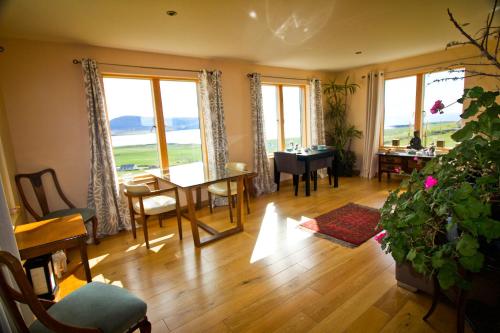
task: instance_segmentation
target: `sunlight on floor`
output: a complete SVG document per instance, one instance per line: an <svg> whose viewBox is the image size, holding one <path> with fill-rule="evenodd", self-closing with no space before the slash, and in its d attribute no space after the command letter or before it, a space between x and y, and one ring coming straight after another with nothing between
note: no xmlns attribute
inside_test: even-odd
<svg viewBox="0 0 500 333"><path fill-rule="evenodd" d="M94 281L100 282L117 286L122 288L124 287L122 282L118 280L114 281L105 278L103 274L100 274L93 277L93 281L96 282Z"/></svg>
<svg viewBox="0 0 500 333"><path fill-rule="evenodd" d="M96 266L96 265L107 257L109 256L109 254L105 254L91 259L89 259L89 265L91 269Z"/></svg>
<svg viewBox="0 0 500 333"><path fill-rule="evenodd" d="M260 228L258 237L249 263L254 263L277 252L279 241L284 237L287 244L295 243L301 240L312 236L312 234L299 228L298 225L303 222L309 220L310 218L302 216L300 221L287 217L285 222L279 220L275 205L274 205L273 201L266 206L266 210Z"/></svg>

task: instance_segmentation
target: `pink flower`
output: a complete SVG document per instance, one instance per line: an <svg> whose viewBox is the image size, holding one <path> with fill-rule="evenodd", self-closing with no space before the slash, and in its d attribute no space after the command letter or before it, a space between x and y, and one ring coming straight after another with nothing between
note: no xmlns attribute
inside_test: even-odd
<svg viewBox="0 0 500 333"><path fill-rule="evenodd" d="M417 156L414 156L413 159L414 161L418 161L419 160Z"/></svg>
<svg viewBox="0 0 500 333"><path fill-rule="evenodd" d="M395 173L401 173L401 168L399 167L395 167L393 171Z"/></svg>
<svg viewBox="0 0 500 333"><path fill-rule="evenodd" d="M438 112L442 114L444 112L442 111L445 107L445 106L442 102L442 100L437 100L431 108L430 111L433 114L439 113Z"/></svg>
<svg viewBox="0 0 500 333"><path fill-rule="evenodd" d="M433 187L438 184L438 180L432 176L427 176L424 183L425 189L427 190Z"/></svg>
<svg viewBox="0 0 500 333"><path fill-rule="evenodd" d="M385 230L381 232L374 237L375 240L380 244L382 243L383 239L387 236L387 232Z"/></svg>

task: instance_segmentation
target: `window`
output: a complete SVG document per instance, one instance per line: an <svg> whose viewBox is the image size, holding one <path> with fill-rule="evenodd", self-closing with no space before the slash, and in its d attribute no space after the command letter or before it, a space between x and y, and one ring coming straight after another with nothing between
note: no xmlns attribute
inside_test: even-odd
<svg viewBox="0 0 500 333"><path fill-rule="evenodd" d="M155 78L142 78L108 77L104 76L103 80L114 155L117 169L119 176L141 173L148 169L198 162L202 161L202 156L200 122L198 104L197 83L193 81L186 81L166 80Z"/></svg>
<svg viewBox="0 0 500 333"><path fill-rule="evenodd" d="M441 100L446 105L450 105L462 96L464 87L463 73L460 69L452 72L446 71L419 74L406 77L385 80L385 109L382 142L384 146L392 146L392 140L398 139L400 146L407 147L415 129L419 130L423 146L428 146L439 141L444 141L444 146L452 147L456 144L451 138L451 134L461 127L462 104L454 104L446 108L443 114L430 114L429 111L436 100ZM449 78L458 78L453 80Z"/></svg>
<svg viewBox="0 0 500 333"><path fill-rule="evenodd" d="M305 113L304 96L304 86L273 84L262 84L263 105L266 143L266 149L268 154L284 149L292 144L301 146L306 144L304 126Z"/></svg>

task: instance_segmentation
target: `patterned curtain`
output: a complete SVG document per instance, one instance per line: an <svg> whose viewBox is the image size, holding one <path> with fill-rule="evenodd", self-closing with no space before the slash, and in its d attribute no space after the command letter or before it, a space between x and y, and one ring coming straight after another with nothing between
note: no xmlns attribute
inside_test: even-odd
<svg viewBox="0 0 500 333"><path fill-rule="evenodd" d="M130 228L130 222L127 205L120 195L114 157L112 151L110 130L105 107L104 94L101 78L96 61L91 59L83 59L82 61L88 116L88 124L91 154L90 173L90 177L88 191L88 206L95 210L99 222L98 233L99 236L115 234L121 230Z"/></svg>
<svg viewBox="0 0 500 333"><path fill-rule="evenodd" d="M200 80L200 97L202 114L204 122L206 146L208 162L208 168L210 175L215 177L224 173L225 164L228 162L228 147L224 117L224 110L222 96L221 71L209 71L203 70L199 76ZM223 205L227 204L227 198L221 197L217 197L213 199L213 205Z"/></svg>
<svg viewBox="0 0 500 333"><path fill-rule="evenodd" d="M310 124L311 134L311 144L314 145L325 144L325 133L324 124L323 105L321 83L319 79L311 79L309 82L309 90L310 112L311 126ZM318 171L318 173L322 179L327 176L326 169L322 169Z"/></svg>
<svg viewBox="0 0 500 333"><path fill-rule="evenodd" d="M361 177L372 179L376 174L377 170L377 161L376 156L379 146L380 130L381 118L383 114L384 102L384 83L383 72L372 72L367 74L367 103L366 120L363 160L361 172Z"/></svg>
<svg viewBox="0 0 500 333"><path fill-rule="evenodd" d="M264 130L264 120L262 94L261 81L261 75L257 73L249 74L252 118L252 123L254 135L254 170L258 175L253 179L255 190L257 195L273 192L276 190L276 186L271 175L268 158L266 150L266 146Z"/></svg>

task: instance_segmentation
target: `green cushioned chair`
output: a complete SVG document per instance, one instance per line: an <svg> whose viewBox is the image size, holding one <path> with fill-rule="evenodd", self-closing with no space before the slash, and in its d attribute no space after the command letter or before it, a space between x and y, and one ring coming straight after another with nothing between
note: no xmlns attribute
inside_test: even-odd
<svg viewBox="0 0 500 333"><path fill-rule="evenodd" d="M74 214L81 214L82 218L85 223L92 223L93 238L95 244L99 244L97 237L97 229L98 221L94 210L89 208L76 208L73 204L65 195L62 190L55 172L53 169L49 168L35 173L18 174L15 176L15 180L22 202L31 215L38 221L61 217L62 217ZM45 191L43 179L46 174L51 176L55 188L61 199L68 207L68 209L50 211ZM23 188L22 183L23 179L29 180L32 186L38 205L41 209L41 213L37 212L28 200Z"/></svg>
<svg viewBox="0 0 500 333"><path fill-rule="evenodd" d="M132 332L137 329L142 333L151 333L151 325L146 316L147 306L143 301L126 290L122 288L98 282L92 282L76 290L58 302L49 301L38 299L26 277L20 263L16 257L5 251L0 251L0 295L19 332L45 333L52 332L95 333L115 333ZM25 325L15 301L28 305L37 319L29 328ZM20 292L16 291L8 285L6 276L1 267L6 266L14 278Z"/></svg>

